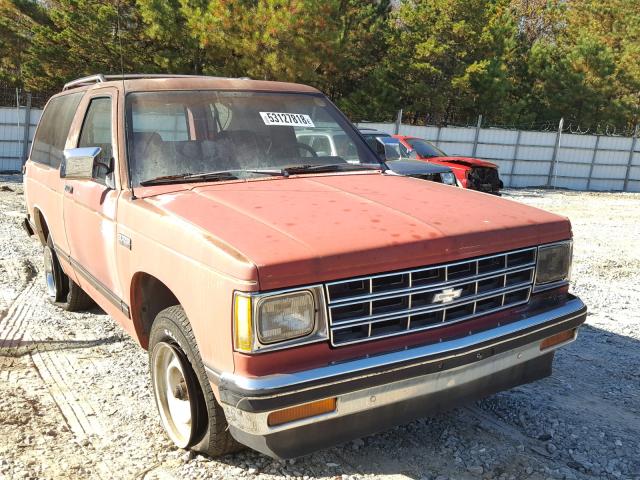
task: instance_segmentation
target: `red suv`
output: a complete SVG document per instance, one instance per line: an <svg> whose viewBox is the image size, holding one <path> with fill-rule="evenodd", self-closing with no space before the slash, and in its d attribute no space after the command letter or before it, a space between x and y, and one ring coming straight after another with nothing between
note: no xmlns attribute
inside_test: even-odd
<svg viewBox="0 0 640 480"><path fill-rule="evenodd" d="M89 308L94 301L149 352L150 383L161 423L175 446L218 457L248 446L273 457L292 458L400 425L429 414L550 376L556 350L574 341L587 314L585 304L569 292L573 235L569 219L488 195L474 195L440 183L391 174L351 123L318 89L304 85L243 79L191 76L95 75L70 82L45 105L25 169L26 231L41 241L49 301L69 311Z"/></svg>
<svg viewBox="0 0 640 480"><path fill-rule="evenodd" d="M431 143L423 139L409 136L397 135L392 136L397 138L408 148L415 151L418 159L440 164L450 167L463 188L467 188L493 194L499 195L499 190L503 187L503 183L499 177L497 165L477 158L457 156L449 156L441 150Z"/></svg>

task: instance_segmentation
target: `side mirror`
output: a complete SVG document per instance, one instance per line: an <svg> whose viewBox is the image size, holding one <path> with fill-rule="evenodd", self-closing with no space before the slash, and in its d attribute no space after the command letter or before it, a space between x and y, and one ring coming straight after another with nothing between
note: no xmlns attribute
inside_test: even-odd
<svg viewBox="0 0 640 480"><path fill-rule="evenodd" d="M419 159L416 151L412 149L409 149L407 153L407 157L410 159L415 160Z"/></svg>
<svg viewBox="0 0 640 480"><path fill-rule="evenodd" d="M64 158L60 176L67 178L84 179L92 179L95 165L98 163L97 159L101 152L101 147L83 147L64 150Z"/></svg>

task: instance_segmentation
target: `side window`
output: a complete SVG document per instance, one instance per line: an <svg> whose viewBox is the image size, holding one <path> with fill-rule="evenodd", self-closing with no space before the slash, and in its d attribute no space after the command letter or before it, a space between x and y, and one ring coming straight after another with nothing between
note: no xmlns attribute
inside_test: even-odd
<svg viewBox="0 0 640 480"><path fill-rule="evenodd" d="M425 157L434 157L445 156L445 153L432 144L428 142L417 139L409 139L408 142L411 146L420 156Z"/></svg>
<svg viewBox="0 0 640 480"><path fill-rule="evenodd" d="M111 98L108 97L94 98L89 104L82 127L78 143L78 147L101 147L101 153L96 160L102 165L97 165L94 172L94 177L103 180L111 169L112 165L113 152L111 130L112 125L111 108Z"/></svg>
<svg viewBox="0 0 640 480"><path fill-rule="evenodd" d="M216 128L220 131L227 130L227 129L231 123L233 113L231 109L222 103L217 102L210 105L211 114L216 124L215 128Z"/></svg>
<svg viewBox="0 0 640 480"><path fill-rule="evenodd" d="M318 155L323 156L331 156L332 152L331 145L328 137L324 136L316 136L312 142L311 147L315 150Z"/></svg>
<svg viewBox="0 0 640 480"><path fill-rule="evenodd" d="M79 103L85 93L82 92L66 95L54 98L47 105L42 115L36 135L34 139L30 159L35 162L48 165L57 169L61 162L66 141L73 118Z"/></svg>
<svg viewBox="0 0 640 480"><path fill-rule="evenodd" d="M330 142L327 136L323 135L302 135L296 138L301 143L303 143L313 148L316 153L320 156L332 156L332 151Z"/></svg>

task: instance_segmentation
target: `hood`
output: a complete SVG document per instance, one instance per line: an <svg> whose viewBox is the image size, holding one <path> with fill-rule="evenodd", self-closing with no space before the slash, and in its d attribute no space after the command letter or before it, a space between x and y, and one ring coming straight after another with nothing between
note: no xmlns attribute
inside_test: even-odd
<svg viewBox="0 0 640 480"><path fill-rule="evenodd" d="M424 161L412 160L394 160L392 161L386 161L385 163L393 173L400 175L412 176L413 175L425 175L452 172L449 167Z"/></svg>
<svg viewBox="0 0 640 480"><path fill-rule="evenodd" d="M145 198L167 214L174 215L207 231L207 235L232 246L256 265L261 291L369 274L429 265L566 239L571 237L570 222L565 218L509 200L413 178L375 173L313 175L255 181L194 186Z"/></svg>
<svg viewBox="0 0 640 480"><path fill-rule="evenodd" d="M451 163L469 167L477 166L478 167L482 167L497 168L497 165L491 162L471 157L444 156L443 157L427 158L423 160Z"/></svg>

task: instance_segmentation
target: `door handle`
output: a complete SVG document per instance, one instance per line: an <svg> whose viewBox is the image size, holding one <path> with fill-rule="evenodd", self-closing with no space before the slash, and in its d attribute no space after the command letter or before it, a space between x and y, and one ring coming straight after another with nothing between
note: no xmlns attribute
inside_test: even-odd
<svg viewBox="0 0 640 480"><path fill-rule="evenodd" d="M73 186L68 184L66 184L64 188L65 192L71 194L73 194Z"/></svg>

